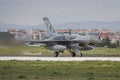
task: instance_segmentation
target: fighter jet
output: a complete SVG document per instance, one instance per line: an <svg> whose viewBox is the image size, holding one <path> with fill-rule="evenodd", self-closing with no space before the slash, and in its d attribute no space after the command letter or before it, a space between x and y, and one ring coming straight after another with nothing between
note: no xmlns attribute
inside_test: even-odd
<svg viewBox="0 0 120 80"><path fill-rule="evenodd" d="M71 30L69 30L68 34L60 34L56 33L53 27L48 18L49 17L44 17L43 20L45 24L46 29L46 33L43 37L43 40L35 41L27 41L31 43L29 44L40 43L44 44L44 47L49 49L53 51L54 51L54 56L57 57L58 57L59 53L64 52L64 50L68 50L72 57L75 57L77 53L78 54L81 56L83 56L83 53L82 55L81 50L89 50L93 49L93 47L88 45L89 43L90 37L87 35L82 35L76 34L71 32Z"/></svg>

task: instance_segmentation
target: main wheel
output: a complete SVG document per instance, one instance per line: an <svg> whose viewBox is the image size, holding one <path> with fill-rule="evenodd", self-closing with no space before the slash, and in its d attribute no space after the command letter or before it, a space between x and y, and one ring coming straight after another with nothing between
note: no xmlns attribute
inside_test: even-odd
<svg viewBox="0 0 120 80"><path fill-rule="evenodd" d="M77 54L73 52L71 53L72 57L75 57L76 55Z"/></svg>
<svg viewBox="0 0 120 80"><path fill-rule="evenodd" d="M59 53L55 51L54 53L54 57L58 57Z"/></svg>

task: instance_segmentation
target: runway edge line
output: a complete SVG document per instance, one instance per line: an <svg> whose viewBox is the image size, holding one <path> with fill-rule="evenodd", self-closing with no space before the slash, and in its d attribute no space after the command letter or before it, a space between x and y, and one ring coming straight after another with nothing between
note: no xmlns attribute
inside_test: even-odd
<svg viewBox="0 0 120 80"><path fill-rule="evenodd" d="M0 60L3 61L8 60L12 60L25 61L37 61L35 60L44 61L120 61L120 57L0 57Z"/></svg>

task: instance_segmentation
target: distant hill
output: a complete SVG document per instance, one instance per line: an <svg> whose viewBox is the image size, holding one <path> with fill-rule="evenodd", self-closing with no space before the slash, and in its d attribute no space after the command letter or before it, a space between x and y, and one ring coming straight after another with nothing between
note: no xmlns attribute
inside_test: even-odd
<svg viewBox="0 0 120 80"><path fill-rule="evenodd" d="M56 24L52 23L54 28L57 29L66 29L70 28L71 29L75 28L84 29L95 29L93 28L100 29L104 29L102 28L107 29L113 31L120 31L120 21L112 22L104 22L100 21L102 22L98 21L99 22L95 21L87 21L85 22L71 22L60 24L54 25ZM37 29L35 28L40 29L45 29L44 23L41 25L26 26L22 25L10 24L4 24L0 23L0 32L6 31L7 29L11 28L18 29L19 28L24 29L28 31L30 31L32 29Z"/></svg>
<svg viewBox="0 0 120 80"><path fill-rule="evenodd" d="M44 26L40 25L27 26L14 24L6 24L0 23L0 32L5 32L9 29L11 28L14 29L20 29L18 28L23 29L24 29L28 31L32 30L30 29L34 29L38 28L38 29Z"/></svg>
<svg viewBox="0 0 120 80"><path fill-rule="evenodd" d="M73 28L86 29L95 29L93 28L98 29L104 29L102 28L107 29L113 31L120 31L120 22L97 22L89 21L87 22L70 22L62 24L57 25L57 28Z"/></svg>

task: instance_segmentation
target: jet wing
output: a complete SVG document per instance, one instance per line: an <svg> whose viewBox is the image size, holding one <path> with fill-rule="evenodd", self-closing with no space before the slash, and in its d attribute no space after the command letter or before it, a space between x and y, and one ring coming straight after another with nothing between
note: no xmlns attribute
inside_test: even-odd
<svg viewBox="0 0 120 80"><path fill-rule="evenodd" d="M35 40L33 41L25 41L23 42L27 42L31 44L37 43L50 44L69 44L74 43L72 44L77 43L81 44L84 43L88 43L88 41L80 40L69 40L65 41L67 40L63 41L65 40L61 41L57 40L56 42L56 40L48 41L41 41Z"/></svg>

